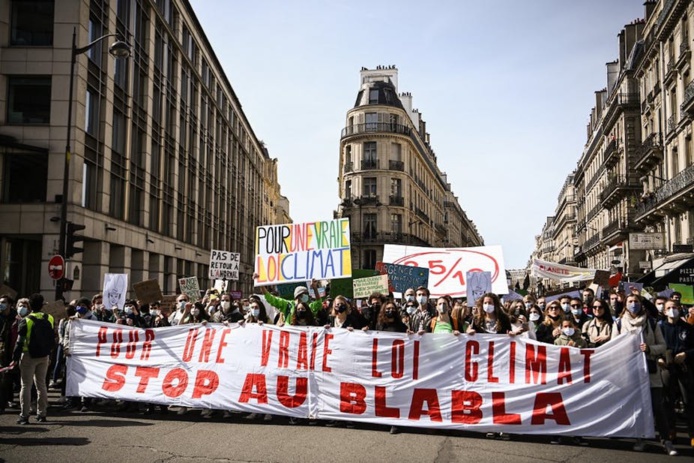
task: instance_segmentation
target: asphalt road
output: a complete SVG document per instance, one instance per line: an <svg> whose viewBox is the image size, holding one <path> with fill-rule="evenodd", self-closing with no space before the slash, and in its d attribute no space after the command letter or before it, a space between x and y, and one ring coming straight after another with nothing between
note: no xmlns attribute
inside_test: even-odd
<svg viewBox="0 0 694 463"><path fill-rule="evenodd" d="M220 414L211 418L202 418L199 411L194 410L182 416L175 413L147 415L137 412L118 412L112 405L88 412L64 411L54 403L58 396L52 391L48 423L36 423L32 417L30 425L20 426L16 424L18 410L8 409L0 418L0 461L41 463L120 462L146 463L163 462L326 462L330 463L389 462L447 463L473 461L477 463L494 462L602 462L619 463L671 461L678 458L694 462L694 449L690 448L685 432L681 432L678 444L679 457L668 457L659 445L654 444L641 453L631 451L633 442L625 439L587 439L589 446L565 445L551 445L547 437L513 436L510 441L494 440L477 433L443 432L410 428L397 435L388 434L389 428L380 426L328 427L323 423L290 425L286 418L276 417L272 422L250 421L238 414L225 419Z"/></svg>

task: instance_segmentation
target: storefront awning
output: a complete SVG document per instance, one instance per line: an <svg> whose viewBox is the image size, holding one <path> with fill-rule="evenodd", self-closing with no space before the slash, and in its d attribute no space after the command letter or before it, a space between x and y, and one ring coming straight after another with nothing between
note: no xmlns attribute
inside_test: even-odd
<svg viewBox="0 0 694 463"><path fill-rule="evenodd" d="M642 278L643 280L650 276L650 281L646 284L651 286L657 290L665 288L670 284L694 284L694 255L686 253L686 257L675 260L667 261Z"/></svg>

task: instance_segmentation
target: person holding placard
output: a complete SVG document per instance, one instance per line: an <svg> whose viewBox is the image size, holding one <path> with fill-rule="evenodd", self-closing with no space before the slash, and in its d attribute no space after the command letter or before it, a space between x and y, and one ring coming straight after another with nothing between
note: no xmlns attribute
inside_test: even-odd
<svg viewBox="0 0 694 463"><path fill-rule="evenodd" d="M318 284L316 280L313 280L311 285L317 298L316 300L310 302L310 296L307 286L297 286L294 291L294 300L292 301L273 295L268 292L267 287L263 287L265 299L269 304L278 309L279 313L279 317L276 321L276 323L286 322L292 318L295 309L298 303L302 302L308 306L315 317L322 308L323 300L319 297ZM258 275L254 274L254 279L257 279Z"/></svg>

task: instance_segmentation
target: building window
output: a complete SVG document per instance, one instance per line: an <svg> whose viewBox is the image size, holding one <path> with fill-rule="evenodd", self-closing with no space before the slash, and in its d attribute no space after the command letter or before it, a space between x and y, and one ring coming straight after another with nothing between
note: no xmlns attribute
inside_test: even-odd
<svg viewBox="0 0 694 463"><path fill-rule="evenodd" d="M374 177L364 177L363 192L363 196L368 197L377 197L377 179Z"/></svg>
<svg viewBox="0 0 694 463"><path fill-rule="evenodd" d="M376 113L366 113L365 116L365 120L366 124L365 126L366 130L377 130L378 124L378 114Z"/></svg>
<svg viewBox="0 0 694 463"><path fill-rule="evenodd" d="M391 195L397 198L403 197L402 196L402 183L401 179L398 179L394 178L392 179L391 180Z"/></svg>
<svg viewBox="0 0 694 463"><path fill-rule="evenodd" d="M377 214L373 213L365 213L364 216L364 228L363 232L365 238L370 239L375 239L377 232Z"/></svg>
<svg viewBox="0 0 694 463"><path fill-rule="evenodd" d="M54 10L54 0L13 0L11 7L11 37L10 41L11 45L20 46L53 46Z"/></svg>
<svg viewBox="0 0 694 463"><path fill-rule="evenodd" d="M351 180L347 180L345 184L345 199L351 199L352 195L352 182Z"/></svg>
<svg viewBox="0 0 694 463"><path fill-rule="evenodd" d="M401 161L402 159L402 148L401 144L397 143L392 143L391 148L392 148L391 153L391 160L396 161Z"/></svg>
<svg viewBox="0 0 694 463"><path fill-rule="evenodd" d="M351 145L347 145L345 148L345 164L348 165L352 163L352 149Z"/></svg>
<svg viewBox="0 0 694 463"><path fill-rule="evenodd" d="M391 214L391 232L394 234L402 234L402 226L403 222L402 218L402 214Z"/></svg>
<svg viewBox="0 0 694 463"><path fill-rule="evenodd" d="M8 83L8 114L7 119L9 124L50 124L51 93L51 76L44 77L10 76Z"/></svg>
<svg viewBox="0 0 694 463"><path fill-rule="evenodd" d="M379 100L379 93L378 89L371 89L369 92L369 104L378 104Z"/></svg>
<svg viewBox="0 0 694 463"><path fill-rule="evenodd" d="M363 150L362 169L372 169L377 168L377 142L365 142L363 145Z"/></svg>
<svg viewBox="0 0 694 463"><path fill-rule="evenodd" d="M375 268L376 260L376 251L371 249L366 249L363 254L364 258L362 267L365 269L373 269Z"/></svg>
<svg viewBox="0 0 694 463"><path fill-rule="evenodd" d="M85 131L90 134L96 137L99 123L98 101L98 97L93 89L88 88L86 93L85 110Z"/></svg>
<svg viewBox="0 0 694 463"><path fill-rule="evenodd" d="M48 164L48 158L47 154L41 154L9 153L4 156L5 161L3 168L3 203L19 203L42 202L46 202L46 191Z"/></svg>

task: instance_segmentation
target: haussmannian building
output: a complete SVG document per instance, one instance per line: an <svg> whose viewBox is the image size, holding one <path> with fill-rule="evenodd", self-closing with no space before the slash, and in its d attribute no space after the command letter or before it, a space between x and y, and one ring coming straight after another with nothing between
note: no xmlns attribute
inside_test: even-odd
<svg viewBox="0 0 694 463"><path fill-rule="evenodd" d="M347 112L345 129L341 133L338 183L341 202L335 215L350 218L353 267L363 269L373 269L376 262L382 259L383 245L388 243L436 247L467 247L484 245L483 239L451 190L446 174L440 170L435 153L431 147L426 125L420 112L412 107L412 94L398 92L398 69L394 66L379 66L375 69L361 68L361 85L354 107Z"/></svg>
<svg viewBox="0 0 694 463"><path fill-rule="evenodd" d="M165 294L177 290L177 277L197 276L202 288L208 287L209 250L218 249L241 253L240 279L230 285L247 293L252 289L255 226L290 221L287 200L281 194L277 180L277 159L272 159L245 116L238 98L187 0L9 0L0 2L0 167L0 266L4 283L23 295L40 290L49 298L55 287L47 272L47 260L58 251L61 201L67 201L67 221L85 226L83 250L67 263L66 277L75 281L67 299L101 292L105 273L129 273L131 283L156 278ZM107 34L118 34L130 43L130 58L114 60L108 52L110 37L77 57L74 78L73 120L67 121L72 33L79 48ZM65 199L62 194L67 124L72 124L69 193Z"/></svg>

